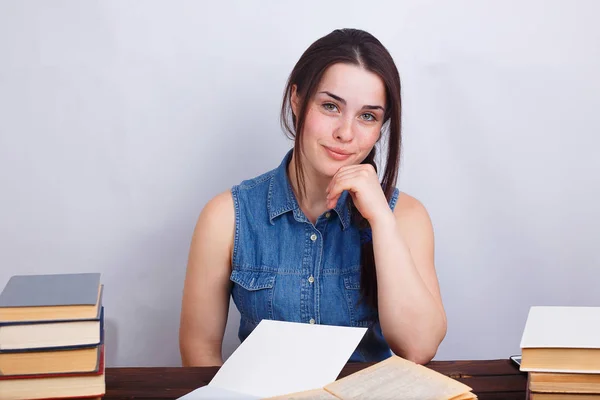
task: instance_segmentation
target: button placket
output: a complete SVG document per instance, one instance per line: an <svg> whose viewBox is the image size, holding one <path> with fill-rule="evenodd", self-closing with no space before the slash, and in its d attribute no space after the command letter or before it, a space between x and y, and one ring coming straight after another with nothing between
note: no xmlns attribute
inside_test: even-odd
<svg viewBox="0 0 600 400"><path fill-rule="evenodd" d="M309 275L305 282L308 282L308 286L311 300L308 307L310 315L313 316L308 320L309 324L316 324L318 311L319 309L318 302L319 295L318 290L319 290L318 286L314 284L317 279L313 276L314 271L319 271L320 265L322 261L321 256L321 241L316 240L320 238L321 230L317 227L312 227L314 228L309 237L312 249L312 259L314 264L312 266L309 270ZM321 221L316 225L319 226L326 223L325 221Z"/></svg>

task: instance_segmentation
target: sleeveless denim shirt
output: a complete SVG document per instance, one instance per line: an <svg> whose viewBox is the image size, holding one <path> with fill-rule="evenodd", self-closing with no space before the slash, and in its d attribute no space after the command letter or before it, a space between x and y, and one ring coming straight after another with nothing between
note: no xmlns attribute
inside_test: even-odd
<svg viewBox="0 0 600 400"><path fill-rule="evenodd" d="M348 192L344 191L334 209L320 215L314 225L307 218L299 207L288 178L287 167L292 155L291 149L286 155L278 168L232 187L235 212L235 231L231 275L233 300L241 315L238 336L242 342L262 319L342 326L369 327L349 361L369 362L380 361L392 355L391 351L382 334L377 312L361 301L360 288L361 267L360 260L360 234L358 228L351 223ZM389 204L393 211L399 193L397 187Z"/></svg>

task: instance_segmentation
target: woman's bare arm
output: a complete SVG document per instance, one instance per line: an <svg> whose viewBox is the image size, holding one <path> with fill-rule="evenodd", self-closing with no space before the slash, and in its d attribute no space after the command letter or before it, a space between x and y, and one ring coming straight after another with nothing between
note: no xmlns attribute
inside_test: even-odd
<svg viewBox="0 0 600 400"><path fill-rule="evenodd" d="M372 225L377 276L379 311L382 330L392 350L396 354L421 364L429 362L435 355L439 345L446 335L447 323L434 264L434 241L433 228L427 210L418 200L401 192L391 219Z"/></svg>
<svg viewBox="0 0 600 400"><path fill-rule="evenodd" d="M234 207L231 192L228 191L220 194L207 203L199 217L192 237L184 286L179 335L180 352L183 366L209 366L222 365L222 343L228 315L230 292L231 257L233 245L235 225Z"/></svg>

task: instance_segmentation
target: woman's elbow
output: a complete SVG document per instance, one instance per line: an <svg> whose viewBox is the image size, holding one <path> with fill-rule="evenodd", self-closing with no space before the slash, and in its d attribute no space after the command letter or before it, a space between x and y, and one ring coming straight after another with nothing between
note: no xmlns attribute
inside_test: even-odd
<svg viewBox="0 0 600 400"><path fill-rule="evenodd" d="M223 362L221 354L214 349L191 343L180 343L180 352L183 367L189 367L222 366Z"/></svg>
<svg viewBox="0 0 600 400"><path fill-rule="evenodd" d="M434 357L437 351L436 352L437 349L433 350L429 349L425 349L420 351L408 354L407 359L417 364L419 364L423 365L429 363Z"/></svg>
<svg viewBox="0 0 600 400"><path fill-rule="evenodd" d="M444 323L444 326L437 330L436 334L430 335L422 335L419 340L417 339L413 341L412 345L400 347L401 346L390 346L393 352L401 357L421 365L429 363L434 358L437 353L439 346L444 338L446 333L446 327Z"/></svg>
<svg viewBox="0 0 600 400"><path fill-rule="evenodd" d="M200 333L191 331L192 330L181 329L179 335L179 347L182 364L183 367L216 366L221 366L223 362L221 351L221 340L210 340L202 339Z"/></svg>
<svg viewBox="0 0 600 400"><path fill-rule="evenodd" d="M437 346L425 346L417 348L417 347L410 349L403 350L403 349L391 350L396 354L401 357L414 363L423 365L429 363L433 359L437 352Z"/></svg>

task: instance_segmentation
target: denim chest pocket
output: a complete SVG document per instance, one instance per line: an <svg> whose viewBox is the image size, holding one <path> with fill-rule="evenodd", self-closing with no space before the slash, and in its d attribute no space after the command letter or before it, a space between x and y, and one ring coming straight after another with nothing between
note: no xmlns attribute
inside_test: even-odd
<svg viewBox="0 0 600 400"><path fill-rule="evenodd" d="M276 275L275 273L260 271L253 271L233 270L230 279L234 284L232 291L232 296L235 304L242 317L256 324L263 319L273 319L273 294Z"/></svg>
<svg viewBox="0 0 600 400"><path fill-rule="evenodd" d="M361 273L357 272L343 276L343 280L346 298L352 326L369 327L377 321L377 314L376 310L366 304L366 300L362 298L360 287Z"/></svg>

